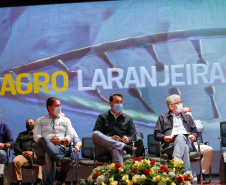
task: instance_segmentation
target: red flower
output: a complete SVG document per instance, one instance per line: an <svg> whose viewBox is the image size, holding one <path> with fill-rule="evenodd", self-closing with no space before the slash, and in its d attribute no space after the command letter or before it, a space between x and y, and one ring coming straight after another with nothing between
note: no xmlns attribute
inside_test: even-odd
<svg viewBox="0 0 226 185"><path fill-rule="evenodd" d="M169 171L167 167L163 166L161 166L160 169L161 171L168 172Z"/></svg>
<svg viewBox="0 0 226 185"><path fill-rule="evenodd" d="M94 173L92 177L92 179L96 179L100 174L101 173Z"/></svg>
<svg viewBox="0 0 226 185"><path fill-rule="evenodd" d="M150 169L144 169L146 170L142 173L145 175L149 175L150 171Z"/></svg>
<svg viewBox="0 0 226 185"><path fill-rule="evenodd" d="M150 164L154 164L156 161L155 160L151 160L150 163Z"/></svg>
<svg viewBox="0 0 226 185"><path fill-rule="evenodd" d="M115 163L115 166L117 169L121 167L122 165L119 163Z"/></svg>
<svg viewBox="0 0 226 185"><path fill-rule="evenodd" d="M133 163L136 161L141 162L141 158L137 157L133 159Z"/></svg>
<svg viewBox="0 0 226 185"><path fill-rule="evenodd" d="M177 177L176 176L176 181L179 183L183 182L183 177L181 176Z"/></svg>
<svg viewBox="0 0 226 185"><path fill-rule="evenodd" d="M131 173L133 173L137 174L137 171L133 169L132 168Z"/></svg>
<svg viewBox="0 0 226 185"><path fill-rule="evenodd" d="M190 179L186 176L183 177L185 181L190 181Z"/></svg>

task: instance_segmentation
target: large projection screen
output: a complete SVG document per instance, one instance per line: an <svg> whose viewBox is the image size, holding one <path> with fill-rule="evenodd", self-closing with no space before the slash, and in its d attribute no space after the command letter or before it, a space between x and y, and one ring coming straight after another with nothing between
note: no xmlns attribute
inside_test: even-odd
<svg viewBox="0 0 226 185"><path fill-rule="evenodd" d="M147 134L152 134L158 116L168 111L165 100L170 94L180 94L184 105L192 109L194 119L202 120L204 125L203 140L209 141L214 150L219 150L220 146L218 139L220 133L219 128L219 123L225 120L226 111L225 107L226 77L226 1L222 0L215 1L193 0L163 0L159 1L135 0L127 0L123 1L94 2L12 7L0 8L0 106L2 110L1 120L9 124L12 130L15 139L20 132L25 130L25 122L27 118L36 119L47 114L45 103L48 97L55 96L61 98L62 108L65 114L71 121L80 138L91 136L94 125L98 115L108 111L110 107L107 100L112 93L122 93L124 97L124 112L132 117L143 133L145 144Z"/></svg>

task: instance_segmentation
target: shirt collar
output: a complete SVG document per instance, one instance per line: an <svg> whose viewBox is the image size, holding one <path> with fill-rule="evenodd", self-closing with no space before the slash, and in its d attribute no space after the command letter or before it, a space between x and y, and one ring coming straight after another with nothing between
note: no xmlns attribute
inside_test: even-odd
<svg viewBox="0 0 226 185"><path fill-rule="evenodd" d="M179 117L180 119L181 115L179 112L178 116L175 115L174 113L170 112L170 115L174 117L175 117Z"/></svg>
<svg viewBox="0 0 226 185"><path fill-rule="evenodd" d="M119 112L121 113L117 116L110 110L109 112L115 117L115 119L119 117L120 115L124 116L123 112Z"/></svg>
<svg viewBox="0 0 226 185"><path fill-rule="evenodd" d="M52 117L48 114L49 119L56 120L54 119L59 119L60 118L60 114L58 117L54 118Z"/></svg>

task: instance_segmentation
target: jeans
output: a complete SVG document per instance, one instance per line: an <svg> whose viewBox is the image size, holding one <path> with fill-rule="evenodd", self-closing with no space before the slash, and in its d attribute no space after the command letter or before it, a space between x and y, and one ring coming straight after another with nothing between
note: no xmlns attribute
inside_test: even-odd
<svg viewBox="0 0 226 185"><path fill-rule="evenodd" d="M193 151L193 144L189 138L187 137L189 136L181 135L176 135L174 141L170 143L165 143L163 147L164 153L166 153L172 157L176 157L182 160L183 160L184 164L185 164L184 169L187 171L193 172L191 171L190 162L190 158L189 153Z"/></svg>
<svg viewBox="0 0 226 185"><path fill-rule="evenodd" d="M5 164L7 161L7 154L5 150L0 150L0 164Z"/></svg>
<svg viewBox="0 0 226 185"><path fill-rule="evenodd" d="M192 172L190 164L190 158L189 153L193 151L193 146L191 141L187 136L183 135L177 135L174 140L174 144L173 157L176 157L182 160L183 160L183 161L185 165L184 167L185 171L187 171Z"/></svg>
<svg viewBox="0 0 226 185"><path fill-rule="evenodd" d="M55 178L56 166L56 162L57 162L65 156L65 150L62 146L58 145L54 145L49 139L48 137L44 136L39 140L39 141L36 148L36 156L39 158L45 158L47 174L46 183L44 184L48 185L52 185L54 182Z"/></svg>
<svg viewBox="0 0 226 185"><path fill-rule="evenodd" d="M94 131L92 135L93 142L95 147L95 152L96 156L100 156L105 154L110 153L112 157L112 162L114 163L118 162L122 164L123 164L123 160L122 156L123 152L122 151L125 145L125 143L116 141L98 131Z"/></svg>

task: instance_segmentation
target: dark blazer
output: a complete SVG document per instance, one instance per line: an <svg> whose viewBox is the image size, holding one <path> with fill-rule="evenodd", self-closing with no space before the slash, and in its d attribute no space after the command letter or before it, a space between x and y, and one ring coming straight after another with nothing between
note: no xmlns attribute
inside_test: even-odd
<svg viewBox="0 0 226 185"><path fill-rule="evenodd" d="M169 112L164 114L160 115L157 121L154 131L154 136L156 141L160 141L163 143L165 143L164 138L166 136L170 136L172 132L173 126L173 117L170 113L170 110ZM181 114L180 112L183 122L184 128L186 129L188 133L194 135L196 138L198 134L197 132L196 127L196 126L191 116L186 114Z"/></svg>
<svg viewBox="0 0 226 185"><path fill-rule="evenodd" d="M96 123L94 127L93 131L99 131L105 135L110 136L108 137L112 136L117 135L122 138L123 136L127 136L129 138L130 144L132 141L136 141L136 130L135 125L131 117L122 113L115 119L115 117L111 114L110 109L109 111L105 113L98 116Z"/></svg>

